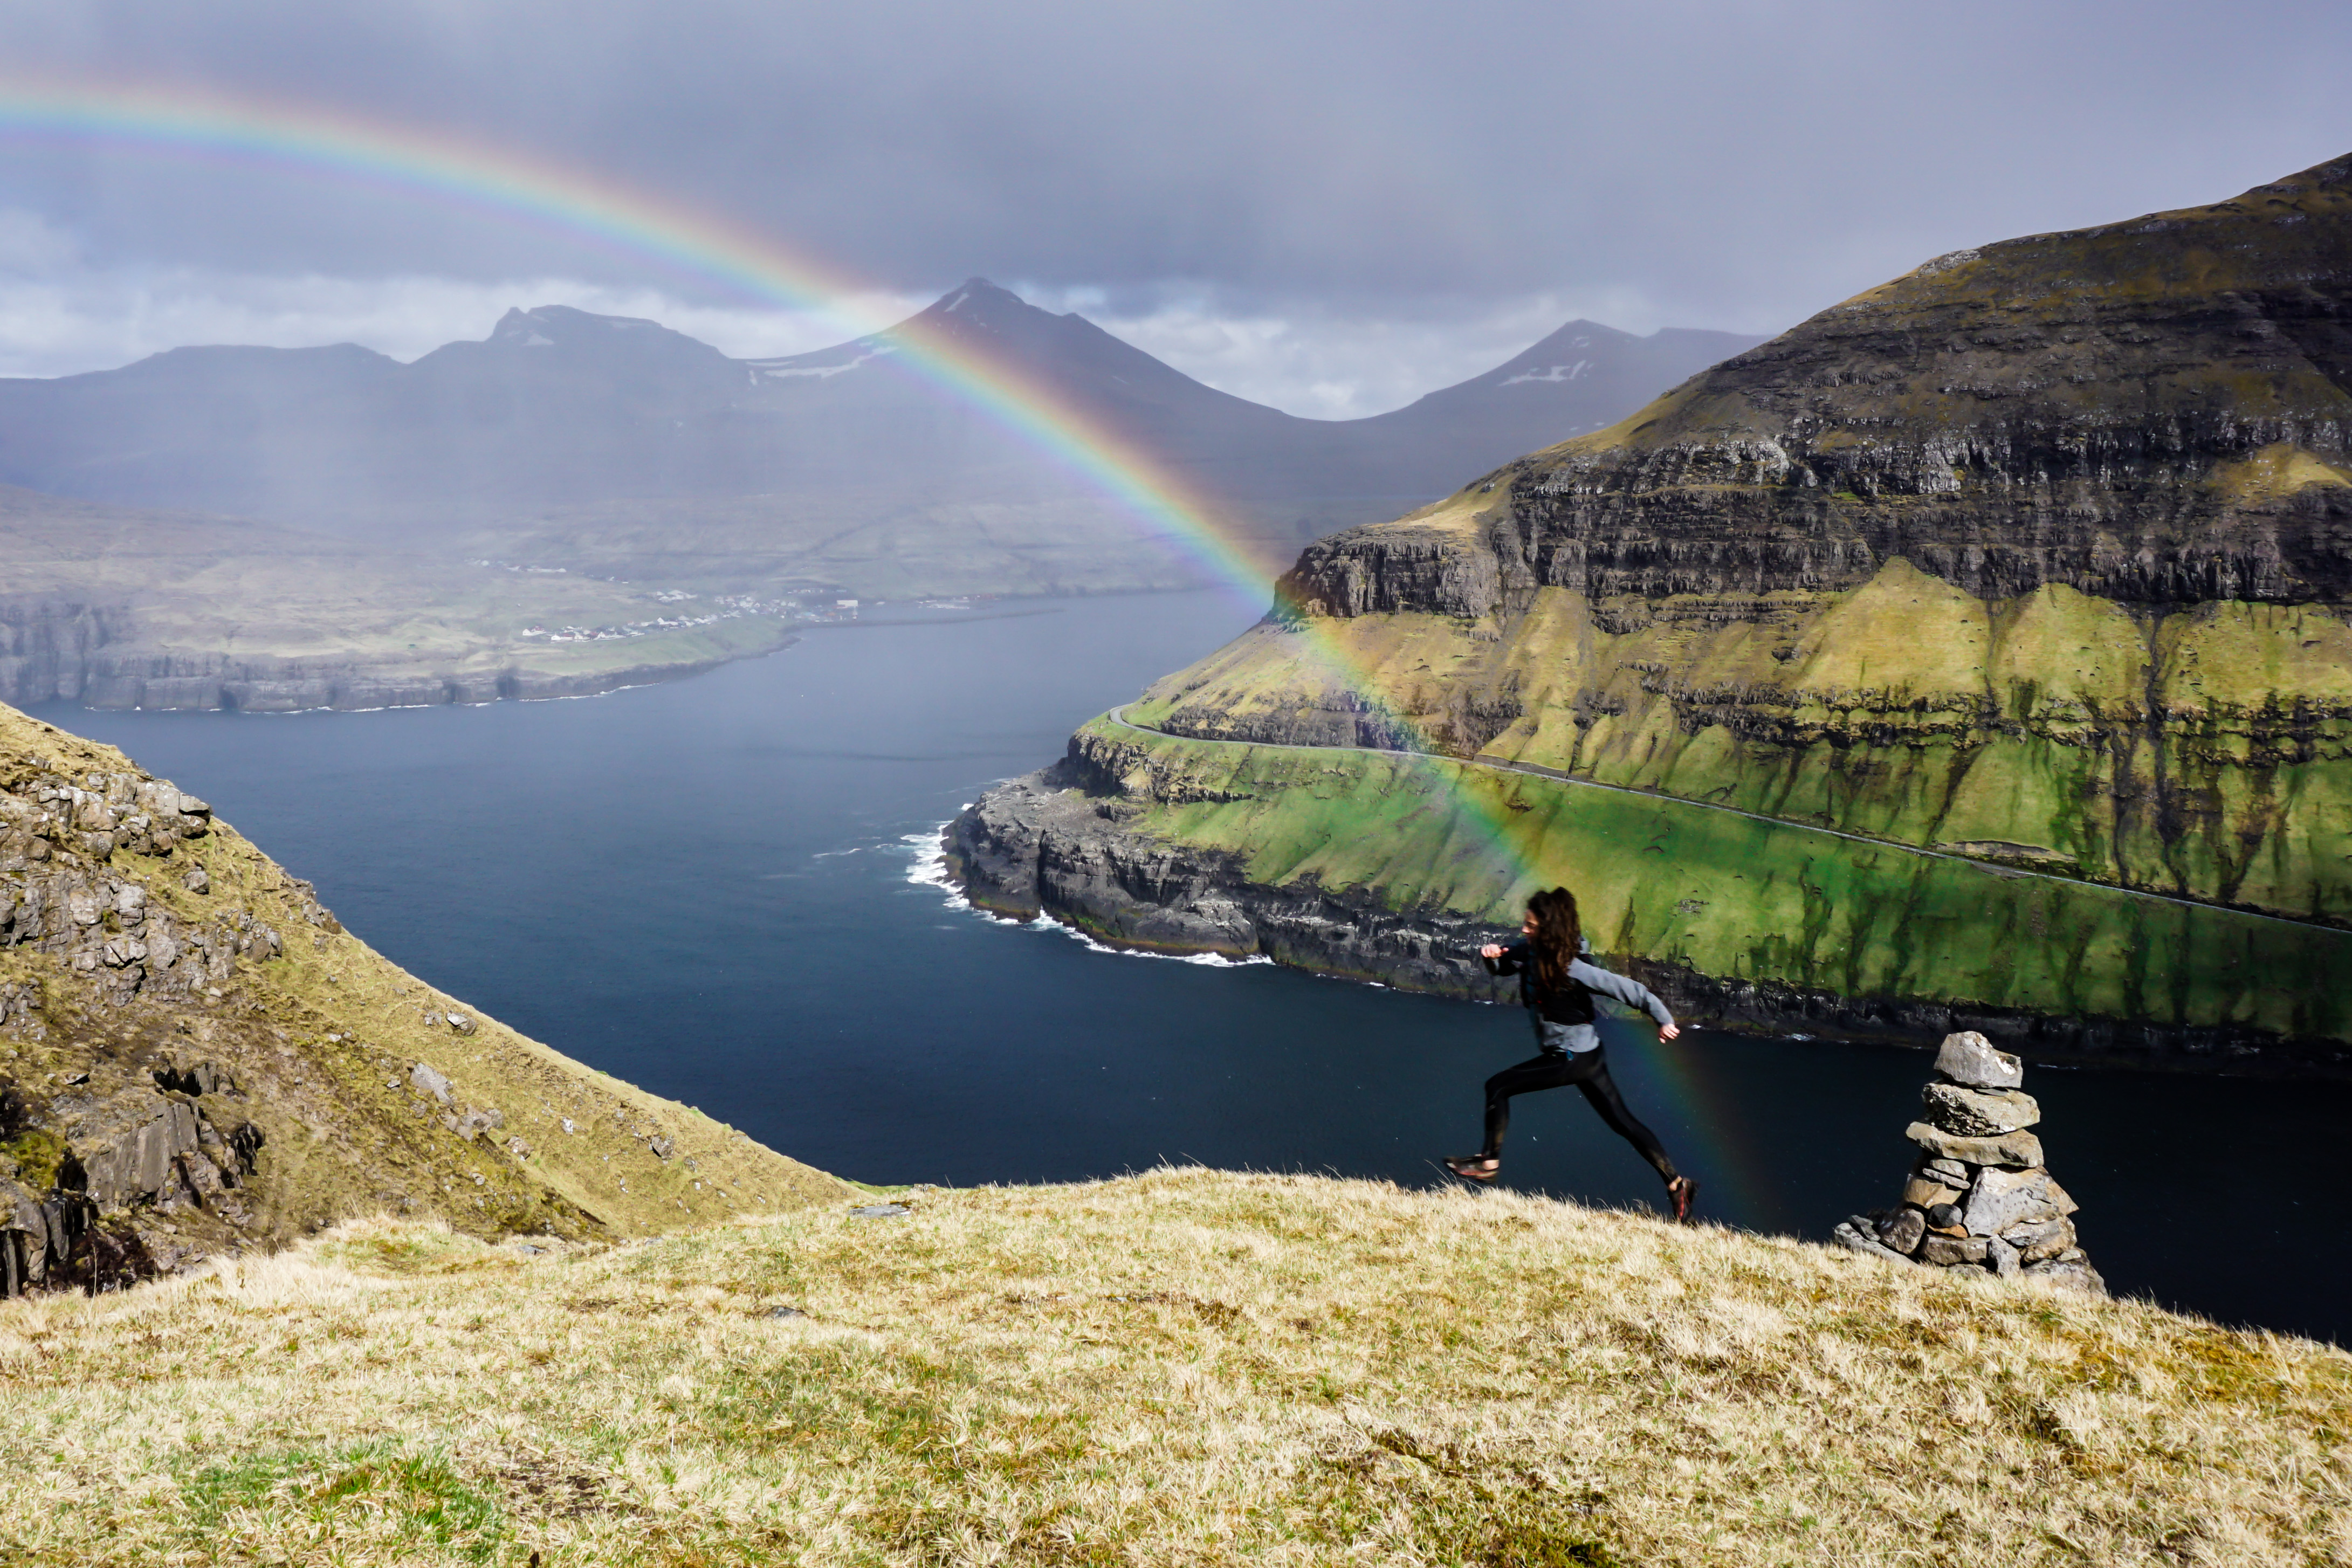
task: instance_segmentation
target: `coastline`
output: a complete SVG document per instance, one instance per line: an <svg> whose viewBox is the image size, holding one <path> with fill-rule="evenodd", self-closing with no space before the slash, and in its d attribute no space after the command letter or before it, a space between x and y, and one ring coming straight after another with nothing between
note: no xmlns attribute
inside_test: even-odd
<svg viewBox="0 0 2352 1568"><path fill-rule="evenodd" d="M1215 953L1235 962L1259 957L1325 976L1465 999L1496 1001L1500 989L1468 955L1507 921L1508 879L1385 880L1348 861L1355 875L1328 874L1324 851L1301 853L1299 838L1340 837L1349 805L1325 797L1292 809L1307 820L1266 825L1303 786L1275 773L1274 754L1309 750L1317 789L1345 797L1351 785L1391 795L1394 789L1342 775L1348 752L1162 737L1171 754L1213 748L1234 760L1228 773L1111 738L1099 721L1080 731L1062 762L990 789L941 834L947 875L971 905L1011 921L1055 920L1107 946L1164 955ZM1840 986L1750 965L1755 950L1714 952L1676 912L1696 902L1653 889L1638 855L1586 847L1628 863L1594 868L1594 877L1635 883L1637 906L1592 923L1606 962L1656 989L1687 1023L1732 1032L1927 1047L1954 1030L1973 1029L2038 1062L2243 1076L2352 1079L2352 1041L2236 1016L2126 1016L2092 1005L2072 1011L1971 996L1943 975L1943 996L1915 969L1895 975L1909 984ZM2027 923L2000 901L2091 900L2118 931L2137 921L2227 924L2250 952L2264 943L2294 947L2307 967L2345 939L2334 929L2219 908L2192 909L2095 884L2024 878L2012 869L1932 853L1895 859L1898 847L1856 842L1851 852L1920 903L1893 917L1898 931L1918 916L1926 883L2004 930ZM1626 792L1625 809L1693 811L1692 804ZM1571 783L1529 775L1524 786L1565 793ZM1864 966L1843 952L1832 972L1860 973ZM1741 918L1769 921L1772 909L1759 902ZM1361 767L1393 767L1396 757L1365 756Z"/></svg>

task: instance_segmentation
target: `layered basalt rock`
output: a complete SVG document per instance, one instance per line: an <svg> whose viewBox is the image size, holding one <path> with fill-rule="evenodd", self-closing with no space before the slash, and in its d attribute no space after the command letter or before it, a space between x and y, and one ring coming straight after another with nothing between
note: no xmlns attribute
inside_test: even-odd
<svg viewBox="0 0 2352 1568"><path fill-rule="evenodd" d="M1547 585L1605 598L1813 592L1854 586L1897 555L1981 598L2011 598L2055 583L2119 603L2168 605L2212 600L2345 603L2352 591L2352 157L2212 205L1956 252L1840 305L1706 372L1617 426L1520 459L1469 492L1486 501L1475 544L1457 542L1444 568L1395 569L1423 547L1407 525L1356 530L1310 546L1282 586L1285 600L1329 616L1384 608L1475 617Z"/></svg>

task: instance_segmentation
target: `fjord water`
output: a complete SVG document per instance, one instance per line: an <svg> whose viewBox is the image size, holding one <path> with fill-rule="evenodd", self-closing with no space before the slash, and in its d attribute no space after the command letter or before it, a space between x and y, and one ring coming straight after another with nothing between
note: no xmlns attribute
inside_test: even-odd
<svg viewBox="0 0 2352 1568"><path fill-rule="evenodd" d="M1071 728L1244 629L1259 607L1202 592L1019 604L814 630L793 647L683 681L584 700L279 717L48 711L51 721L110 742L200 795L299 875L358 933L429 983L602 1069L691 1104L814 1164L871 1182L1039 1182L1107 1175L1169 1161L1439 1182L1436 1157L1476 1146L1481 1079L1529 1052L1516 1010L1402 994L1279 970L1108 954L1058 931L991 921L911 878L942 823L991 783L1057 756ZM2053 1170L2081 1201L2084 1244L2114 1288L2229 1321L2352 1340L2345 1220L2328 1199L2352 1086L2032 1068ZM1919 1051L1692 1032L1672 1045L1622 1024L1610 1029L1612 1067L1632 1105L1701 1182L1703 1212L1726 1223L1820 1238L1853 1210L1892 1202L1911 1153L1902 1136L1929 1064ZM1510 1184L1612 1205L1654 1203L1656 1179L1571 1093L1519 1101L1506 1169Z"/></svg>

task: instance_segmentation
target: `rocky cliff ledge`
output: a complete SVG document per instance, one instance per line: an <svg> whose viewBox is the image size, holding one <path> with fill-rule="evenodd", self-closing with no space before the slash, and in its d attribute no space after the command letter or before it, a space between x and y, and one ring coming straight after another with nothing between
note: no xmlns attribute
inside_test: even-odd
<svg viewBox="0 0 2352 1568"><path fill-rule="evenodd" d="M847 1189L695 1112L593 1072L415 981L348 934L306 883L285 873L195 798L103 748L0 708L0 1294L63 1287L106 1289L224 1253L269 1247L341 1218L379 1211L436 1217L474 1235L623 1236L836 1196Z"/></svg>
<svg viewBox="0 0 2352 1568"><path fill-rule="evenodd" d="M1016 920L1049 916L1115 946L1265 957L1319 973L1481 1000L1507 999L1471 955L1476 944L1513 926L1528 889L1564 880L1578 887L1591 935L1612 966L1643 978L1691 1022L1739 1030L1929 1043L1955 1030L1978 1030L2042 1061L2108 1061L2194 1070L2342 1076L2352 1072L2352 996L2337 984L2352 939L2321 927L2158 903L2115 889L1860 842L1660 797L1595 790L1424 756L1208 742L1153 734L1105 718L1080 730L1060 763L989 791L946 829L949 870L975 906Z"/></svg>
<svg viewBox="0 0 2352 1568"><path fill-rule="evenodd" d="M1468 952L1493 925L1440 908L1392 910L1368 889L1326 888L1316 878L1276 887L1251 880L1240 854L1176 842L1136 830L1147 808L1105 778L1097 746L1076 741L1066 762L992 789L948 826L945 845L950 874L974 906L1008 918L1029 921L1044 914L1115 945L1151 952L1214 953L1234 958L1264 956L1317 973L1447 994L1498 1000L1503 993Z"/></svg>
<svg viewBox="0 0 2352 1568"><path fill-rule="evenodd" d="M1941 257L1704 373L1621 424L1523 458L1474 487L1487 513L1475 538L1376 527L1310 545L1285 585L1289 600L1324 615L1407 609L1474 618L1513 609L1540 585L1574 590L1595 599L1817 592L1857 585L1897 555L1979 598L2013 598L2053 584L2124 604L2162 605L2223 600L2298 603L2352 601L2352 156L2218 203L2082 230L2011 239Z"/></svg>

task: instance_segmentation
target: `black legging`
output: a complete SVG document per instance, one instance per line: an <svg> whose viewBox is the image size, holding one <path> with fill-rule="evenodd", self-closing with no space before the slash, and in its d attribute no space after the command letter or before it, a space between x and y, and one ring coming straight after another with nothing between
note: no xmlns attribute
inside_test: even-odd
<svg viewBox="0 0 2352 1568"><path fill-rule="evenodd" d="M1486 1080L1486 1137L1482 1157L1497 1160L1509 1119L1509 1100L1516 1095L1574 1084L1608 1125L1634 1147L1670 1184L1677 1178L1677 1170L1653 1132L1631 1114L1607 1069L1601 1048L1584 1052L1564 1053L1548 1052L1501 1071Z"/></svg>

